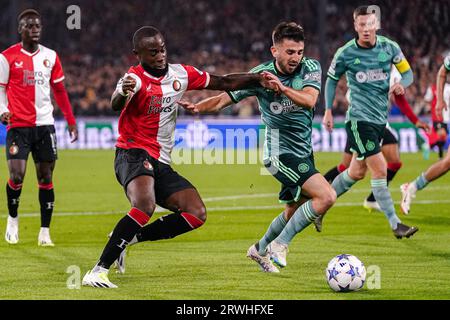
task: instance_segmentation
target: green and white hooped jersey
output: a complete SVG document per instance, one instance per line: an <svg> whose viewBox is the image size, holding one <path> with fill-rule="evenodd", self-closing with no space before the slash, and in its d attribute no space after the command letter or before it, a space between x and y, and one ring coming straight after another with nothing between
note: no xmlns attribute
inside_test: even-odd
<svg viewBox="0 0 450 320"><path fill-rule="evenodd" d="M266 127L266 134L264 146L264 159L268 159L271 157L277 157L282 154L291 153L301 158L306 158L312 154L311 133L312 135L312 122L314 114L314 110L297 105L286 96L282 94L278 95L273 91L261 87L229 92L230 97L236 103L250 96L256 96L261 114L262 121ZM289 75L285 75L279 72L276 67L275 61L266 62L254 68L249 72L256 73L266 71L276 75L284 85L297 90L301 90L309 86L321 91L321 68L320 64L317 60L304 57L299 66L293 74Z"/></svg>
<svg viewBox="0 0 450 320"><path fill-rule="evenodd" d="M350 101L349 108L347 112L346 120L366 121L378 124L383 124L387 122L389 103L389 99L388 95L391 75L391 68L394 64L400 73L408 71L410 67L401 50L397 43L383 36L377 36L376 45L371 48L363 48L358 45L356 39L351 40L337 51L331 64L328 73L328 77L338 81L344 73L347 79L347 84L350 91Z"/></svg>

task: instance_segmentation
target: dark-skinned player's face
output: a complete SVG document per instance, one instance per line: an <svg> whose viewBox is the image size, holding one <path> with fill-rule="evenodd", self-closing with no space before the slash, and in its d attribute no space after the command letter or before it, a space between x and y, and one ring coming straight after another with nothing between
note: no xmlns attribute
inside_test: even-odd
<svg viewBox="0 0 450 320"><path fill-rule="evenodd" d="M34 15L26 15L20 20L19 24L18 31L21 36L22 41L26 43L30 43L34 42L37 43L40 41L42 28L41 20L38 16Z"/></svg>
<svg viewBox="0 0 450 320"><path fill-rule="evenodd" d="M273 45L271 49L273 57L275 58L277 66L283 74L292 74L296 70L300 63L304 55L304 41L296 41L288 39L285 39L280 42Z"/></svg>
<svg viewBox="0 0 450 320"><path fill-rule="evenodd" d="M139 46L135 52L137 55L140 62L145 64L152 68L159 69L164 69L167 64L167 55L165 43L164 39L161 35L157 35L152 37L147 37L140 40Z"/></svg>

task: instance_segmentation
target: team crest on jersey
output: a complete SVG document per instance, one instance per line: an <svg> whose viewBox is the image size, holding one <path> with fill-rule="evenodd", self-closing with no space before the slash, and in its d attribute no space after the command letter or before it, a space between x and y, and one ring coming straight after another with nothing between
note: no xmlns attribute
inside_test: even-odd
<svg viewBox="0 0 450 320"><path fill-rule="evenodd" d="M19 151L19 147L15 144L12 144L10 148L9 147L9 151L10 155L15 156L13 155L17 155Z"/></svg>
<svg viewBox="0 0 450 320"><path fill-rule="evenodd" d="M381 62L386 62L388 59L388 55L386 53L382 51L383 52L380 52L378 56L378 60Z"/></svg>
<svg viewBox="0 0 450 320"><path fill-rule="evenodd" d="M308 172L310 168L308 164L304 163L300 163L302 164L299 164L298 169L300 173L306 173Z"/></svg>
<svg viewBox="0 0 450 320"><path fill-rule="evenodd" d="M181 82L179 80L175 80L173 83L173 89L176 91L180 91L181 87Z"/></svg>
<svg viewBox="0 0 450 320"><path fill-rule="evenodd" d="M145 160L143 163L144 168L150 171L153 170L153 166L151 164L148 160Z"/></svg>
<svg viewBox="0 0 450 320"><path fill-rule="evenodd" d="M52 67L51 66L51 64L50 60L46 59L43 61L44 66L48 68Z"/></svg>

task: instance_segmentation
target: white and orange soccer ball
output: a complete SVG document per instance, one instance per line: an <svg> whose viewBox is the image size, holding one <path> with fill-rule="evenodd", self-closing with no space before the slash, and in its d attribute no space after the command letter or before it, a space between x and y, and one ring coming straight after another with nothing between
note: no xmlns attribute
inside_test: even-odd
<svg viewBox="0 0 450 320"><path fill-rule="evenodd" d="M331 289L337 292L344 292L357 291L363 287L366 277L366 270L363 263L355 256L348 254L342 254L333 258L328 264L326 271L326 279Z"/></svg>

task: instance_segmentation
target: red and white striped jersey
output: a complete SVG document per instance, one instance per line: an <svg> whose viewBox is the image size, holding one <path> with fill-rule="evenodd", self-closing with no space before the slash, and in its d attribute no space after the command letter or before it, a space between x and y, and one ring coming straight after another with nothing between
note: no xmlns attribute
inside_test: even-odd
<svg viewBox="0 0 450 320"><path fill-rule="evenodd" d="M54 124L53 109L50 93L51 84L55 84L64 80L64 73L58 56L56 52L39 44L37 52L31 53L27 52L19 42L4 51L0 55L0 86L6 87L7 99L7 108L12 114L10 127L30 127Z"/></svg>
<svg viewBox="0 0 450 320"><path fill-rule="evenodd" d="M174 145L174 136L178 106L178 102L186 91L203 89L208 86L210 77L207 72L203 72L191 66L179 64L169 64L168 71L164 76L157 78L146 72L141 65L131 67L124 78L128 75L134 78L137 83L133 94L122 111L119 120L119 137L116 146L124 149L137 148L146 150L152 157L169 165L172 159L170 155ZM117 88L122 86L122 78L118 83Z"/></svg>

